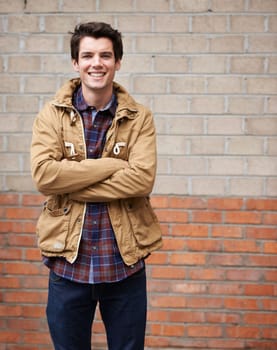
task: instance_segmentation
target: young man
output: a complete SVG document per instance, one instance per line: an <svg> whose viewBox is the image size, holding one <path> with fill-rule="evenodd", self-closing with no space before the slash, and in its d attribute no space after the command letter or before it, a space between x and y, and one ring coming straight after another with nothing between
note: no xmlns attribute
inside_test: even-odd
<svg viewBox="0 0 277 350"><path fill-rule="evenodd" d="M144 344L146 317L146 281L144 259L153 251L161 247L161 230L148 198L153 186L156 169L156 141L152 114L149 110L135 101L124 88L114 82L115 72L120 69L123 52L121 34L106 23L90 22L76 26L71 38L71 52L73 67L80 77L67 82L57 93L55 99L45 105L34 122L31 155L32 175L37 187L47 198L37 224L38 240L44 262L50 268L47 316L50 332L56 350L91 350L91 329L97 302L106 330L109 350L143 350Z"/></svg>

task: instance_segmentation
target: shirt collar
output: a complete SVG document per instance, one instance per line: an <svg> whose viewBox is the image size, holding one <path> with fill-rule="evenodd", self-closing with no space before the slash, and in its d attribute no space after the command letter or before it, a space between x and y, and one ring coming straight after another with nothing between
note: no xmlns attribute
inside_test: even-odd
<svg viewBox="0 0 277 350"><path fill-rule="evenodd" d="M75 107L76 107L78 111L83 112L87 110L93 110L93 108L87 104L84 98L82 91L82 86L80 85L76 90L73 96L73 103ZM109 110L113 117L115 114L115 113L117 105L117 101L115 93L113 93L111 98L110 100L104 108L99 111L104 111Z"/></svg>

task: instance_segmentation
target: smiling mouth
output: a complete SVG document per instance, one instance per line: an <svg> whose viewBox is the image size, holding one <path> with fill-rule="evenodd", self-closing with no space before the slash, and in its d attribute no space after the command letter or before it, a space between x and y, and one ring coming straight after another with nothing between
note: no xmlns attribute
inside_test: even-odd
<svg viewBox="0 0 277 350"><path fill-rule="evenodd" d="M87 74L90 74L88 75L94 78L99 78L104 77L105 73L103 72L99 73L101 72L97 73L95 72L91 72Z"/></svg>

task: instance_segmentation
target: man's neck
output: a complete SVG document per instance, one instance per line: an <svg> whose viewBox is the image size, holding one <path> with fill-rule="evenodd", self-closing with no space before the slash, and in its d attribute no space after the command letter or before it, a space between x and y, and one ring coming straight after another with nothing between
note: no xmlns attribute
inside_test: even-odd
<svg viewBox="0 0 277 350"><path fill-rule="evenodd" d="M93 107L97 110L101 110L102 109L108 104L112 97L113 91L112 86L110 90L101 90L92 91L82 86L82 92L85 100L88 105Z"/></svg>

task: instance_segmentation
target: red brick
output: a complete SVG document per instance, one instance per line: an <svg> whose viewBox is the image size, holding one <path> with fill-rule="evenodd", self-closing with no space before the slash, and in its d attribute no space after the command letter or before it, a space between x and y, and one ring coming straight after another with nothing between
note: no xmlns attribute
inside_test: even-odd
<svg viewBox="0 0 277 350"><path fill-rule="evenodd" d="M245 324L250 324L269 325L276 325L277 323L277 313L263 313L265 312L255 313L251 312L249 313L245 313L243 317Z"/></svg>
<svg viewBox="0 0 277 350"><path fill-rule="evenodd" d="M265 271L263 275L265 280L265 281L272 282L277 282L277 270L267 270L269 271Z"/></svg>
<svg viewBox="0 0 277 350"><path fill-rule="evenodd" d="M205 268L200 268L202 269L196 268L197 269L191 268L193 269L188 269L187 273L190 279L195 280L224 280L225 276L225 270L221 269L222 270L218 269L209 268L211 269Z"/></svg>
<svg viewBox="0 0 277 350"><path fill-rule="evenodd" d="M34 330L39 331L41 327L41 323L39 319L25 319L13 318L7 320L7 325L9 329L29 330Z"/></svg>
<svg viewBox="0 0 277 350"><path fill-rule="evenodd" d="M239 266L243 265L243 263L244 259L242 255L232 254L224 254L220 255L213 255L209 257L209 263L213 265L226 266Z"/></svg>
<svg viewBox="0 0 277 350"><path fill-rule="evenodd" d="M27 277L25 276L21 281L21 285L23 289L47 289L48 285L48 276L35 276Z"/></svg>
<svg viewBox="0 0 277 350"><path fill-rule="evenodd" d="M246 340L245 343L245 348L248 349L252 349L265 350L263 349L270 350L276 350L276 341L271 342L271 341L266 340L254 341Z"/></svg>
<svg viewBox="0 0 277 350"><path fill-rule="evenodd" d="M237 198L210 198L212 199L208 199L208 207L209 209L224 210L237 210L242 209L243 205L243 199Z"/></svg>
<svg viewBox="0 0 277 350"><path fill-rule="evenodd" d="M40 274L41 270L41 267L37 265L33 264L35 263L22 262L16 263L18 262L11 262L9 263L5 263L4 265L4 269L7 274L22 275L27 275L31 274L32 275L36 275Z"/></svg>
<svg viewBox="0 0 277 350"><path fill-rule="evenodd" d="M19 204L20 196L18 194L10 193L3 193L1 194L0 195L0 205L2 206L11 205L15 205L15 206Z"/></svg>
<svg viewBox="0 0 277 350"><path fill-rule="evenodd" d="M20 333L16 330L0 330L0 343L4 344L15 343L19 342L21 338L21 337Z"/></svg>
<svg viewBox="0 0 277 350"><path fill-rule="evenodd" d="M248 266L257 266L261 268L262 267L277 267L277 256L269 255L249 255L246 257L246 261L245 264Z"/></svg>
<svg viewBox="0 0 277 350"><path fill-rule="evenodd" d="M205 320L205 316L204 312L194 311L190 311L170 311L169 314L169 321L171 322L197 323L203 323Z"/></svg>
<svg viewBox="0 0 277 350"><path fill-rule="evenodd" d="M211 339L213 340L208 340L205 349L221 350L230 349L234 350L239 349L244 349L245 340L239 340L225 339L227 340L221 339Z"/></svg>
<svg viewBox="0 0 277 350"><path fill-rule="evenodd" d="M93 324L93 332L98 333L104 333L104 327L103 322L100 322L96 320Z"/></svg>
<svg viewBox="0 0 277 350"><path fill-rule="evenodd" d="M2 209L0 206L0 218L2 218L6 219L5 208L3 207Z"/></svg>
<svg viewBox="0 0 277 350"><path fill-rule="evenodd" d="M204 308L213 309L221 309L223 305L223 299L217 296L218 297L207 297L201 296L197 297L189 296L187 302L187 307L189 308L200 309Z"/></svg>
<svg viewBox="0 0 277 350"><path fill-rule="evenodd" d="M5 221L1 221L0 230L1 233L7 233L12 231L12 222L8 221L10 222Z"/></svg>
<svg viewBox="0 0 277 350"><path fill-rule="evenodd" d="M183 337L185 332L185 326L183 325L173 325L175 324L169 325L165 324L163 330L162 334L166 336L175 337Z"/></svg>
<svg viewBox="0 0 277 350"><path fill-rule="evenodd" d="M187 299L183 296L179 296L173 295L175 296L157 296L150 298L150 305L154 307L163 308L168 308L169 305L170 307L171 308L182 308L186 307L187 303Z"/></svg>
<svg viewBox="0 0 277 350"><path fill-rule="evenodd" d="M213 295L217 295L215 294L222 295L242 295L243 291L241 284L238 284L233 282L231 283L223 283L225 284L217 283L210 283L209 286L209 293Z"/></svg>
<svg viewBox="0 0 277 350"><path fill-rule="evenodd" d="M222 214L221 212L213 211L194 211L192 214L192 222L197 223L222 223Z"/></svg>
<svg viewBox="0 0 277 350"><path fill-rule="evenodd" d="M240 315L237 313L232 313L224 311L222 312L218 311L216 312L207 312L205 318L206 322L211 323L233 324L236 324L240 323Z"/></svg>
<svg viewBox="0 0 277 350"><path fill-rule="evenodd" d="M206 256L205 254L195 253L187 253L181 254L173 253L170 258L170 262L174 265L204 265L206 260Z"/></svg>
<svg viewBox="0 0 277 350"><path fill-rule="evenodd" d="M25 247L33 247L37 246L37 239L35 235L9 235L7 239L8 240L8 244L12 246L17 246L22 248Z"/></svg>
<svg viewBox="0 0 277 350"><path fill-rule="evenodd" d="M230 270L226 271L226 278L227 280L242 281L258 281L264 276L262 271L250 269L238 269L234 270Z"/></svg>
<svg viewBox="0 0 277 350"><path fill-rule="evenodd" d="M262 328L261 331L262 338L271 339L276 340L277 338L277 328L275 327L273 328Z"/></svg>
<svg viewBox="0 0 277 350"><path fill-rule="evenodd" d="M156 335L162 336L163 334L163 325L159 323L153 323L149 326L150 330L150 333L153 335L158 336Z"/></svg>
<svg viewBox="0 0 277 350"><path fill-rule="evenodd" d="M276 294L277 294L275 291L274 296L274 297L270 299L266 298L268 299L263 299L262 302L262 307L264 311L268 310L269 311L275 311L276 313L277 309L277 303Z"/></svg>
<svg viewBox="0 0 277 350"><path fill-rule="evenodd" d="M242 238L243 234L243 228L239 226L235 226L223 225L225 226L218 225L220 226L216 226L212 227L212 236L215 237L225 237Z"/></svg>
<svg viewBox="0 0 277 350"><path fill-rule="evenodd" d="M221 337L222 335L222 328L219 326L208 326L196 325L194 326L188 326L188 328L187 333L189 337L208 337L206 338L213 337Z"/></svg>
<svg viewBox="0 0 277 350"><path fill-rule="evenodd" d="M170 343L169 344L169 339L167 336L167 338L159 336L160 337L153 336L155 337L147 335L149 336L146 337L145 344L146 346L153 347L160 349L168 347Z"/></svg>
<svg viewBox="0 0 277 350"><path fill-rule="evenodd" d="M41 261L41 259L42 259L40 250L37 248L33 248L35 249L28 248L27 250L26 248L25 255L25 260L36 261Z"/></svg>
<svg viewBox="0 0 277 350"><path fill-rule="evenodd" d="M30 233L34 234L36 231L36 221L13 221L12 224L12 232L17 233Z"/></svg>
<svg viewBox="0 0 277 350"><path fill-rule="evenodd" d="M170 279L174 278L175 279L184 279L186 274L186 272L184 268L174 267L170 267L165 266L161 267L153 267L151 271L151 277L153 278Z"/></svg>
<svg viewBox="0 0 277 350"><path fill-rule="evenodd" d="M41 211L40 209L36 208L7 208L6 211L6 218L9 219L37 219Z"/></svg>
<svg viewBox="0 0 277 350"><path fill-rule="evenodd" d="M267 240L265 239L273 240L277 239L277 229L268 227L258 226L260 227L246 227L246 237L249 238Z"/></svg>
<svg viewBox="0 0 277 350"><path fill-rule="evenodd" d="M230 212L226 212L225 215L225 222L227 223L236 224L260 224L262 219L261 213L257 212L244 212L236 211L232 211Z"/></svg>
<svg viewBox="0 0 277 350"><path fill-rule="evenodd" d="M225 240L224 243L224 251L227 252L260 252L261 250L260 246L258 245L256 241L244 240L243 241L237 240Z"/></svg>
<svg viewBox="0 0 277 350"><path fill-rule="evenodd" d="M226 298L224 302L224 306L228 309L247 310L255 310L259 309L259 304L257 299L242 298L240 297L234 298L228 297L230 298Z"/></svg>
<svg viewBox="0 0 277 350"><path fill-rule="evenodd" d="M258 199L250 198L252 199L247 199L246 204L246 209L251 210L259 210L268 211L273 210L277 211L277 199Z"/></svg>
<svg viewBox="0 0 277 350"><path fill-rule="evenodd" d="M23 306L22 307L22 316L26 318L44 318L45 316L45 305L41 306L37 305L25 305Z"/></svg>
<svg viewBox="0 0 277 350"><path fill-rule="evenodd" d="M173 251L180 250L180 251L184 250L186 243L184 239L170 238L164 238L163 243L163 250L167 250Z"/></svg>
<svg viewBox="0 0 277 350"><path fill-rule="evenodd" d="M175 293L179 293L184 295L189 294L195 295L198 294L206 294L207 290L207 288L206 284L202 283L193 282L189 283L190 282L187 283L179 281L176 281L171 287L171 291Z"/></svg>
<svg viewBox="0 0 277 350"><path fill-rule="evenodd" d="M263 220L263 224L268 225L277 225L277 213L266 213L265 215L264 213Z"/></svg>
<svg viewBox="0 0 277 350"><path fill-rule="evenodd" d="M151 254L151 255L147 257L147 261L146 259L147 264L152 264L156 265L156 264L160 265L161 264L163 265L168 263L168 254L160 251L159 252L155 252Z"/></svg>
<svg viewBox="0 0 277 350"><path fill-rule="evenodd" d="M171 230L171 234L174 236L186 236L203 237L207 237L208 235L208 230L209 230L207 225L186 224L173 224Z"/></svg>
<svg viewBox="0 0 277 350"><path fill-rule="evenodd" d="M277 254L277 242L265 242L264 245L264 253L273 254Z"/></svg>
<svg viewBox="0 0 277 350"><path fill-rule="evenodd" d="M167 208L169 207L168 202L169 202L168 197L160 196L154 196L152 197L151 198L151 204L153 207L154 208Z"/></svg>
<svg viewBox="0 0 277 350"><path fill-rule="evenodd" d="M170 223L168 224L160 223L160 224L162 231L162 235L164 236L168 236L170 233Z"/></svg>
<svg viewBox="0 0 277 350"><path fill-rule="evenodd" d="M157 349L192 348L221 350L229 348L241 349L250 344L271 349L276 340L277 335L273 331L276 324L277 296L277 266L276 247L277 231L275 226L276 214L276 199L247 198L171 196L153 196L151 200L161 221L164 238L164 247L157 252L151 254L147 260L149 304L146 344ZM2 330L7 326L20 335L20 343L8 344L1 350L34 350L39 349L48 350L52 349L45 318L45 307L47 295L48 270L41 262L40 252L37 247L35 229L37 217L44 199L40 194L10 194L2 205L2 217L0 242L4 259L0 265L0 272L3 276L0 280L2 302L0 306L0 326ZM107 348L103 325L100 314L93 327L94 337L94 347ZM205 331L214 327L221 333L217 336L206 336ZM198 329L204 329L200 337L192 335ZM1 193L0 202L4 198ZM256 329L260 332L257 337ZM10 218L4 217L8 213Z"/></svg>
<svg viewBox="0 0 277 350"><path fill-rule="evenodd" d="M156 210L156 215L157 213L158 219L162 222L187 222L188 220L188 213L184 212L180 210L166 210L158 209L160 210Z"/></svg>
<svg viewBox="0 0 277 350"><path fill-rule="evenodd" d="M23 342L30 344L49 344L50 340L50 336L48 331L47 330L44 332L40 331L39 333L37 332L26 332L24 333Z"/></svg>
<svg viewBox="0 0 277 350"><path fill-rule="evenodd" d="M244 295L257 296L273 296L274 294L274 289L272 285L264 285L250 284L244 286L245 290Z"/></svg>
<svg viewBox="0 0 277 350"><path fill-rule="evenodd" d="M169 207L172 208L190 209L207 208L207 204L205 199L196 197L170 197L169 200Z"/></svg>
<svg viewBox="0 0 277 350"><path fill-rule="evenodd" d="M167 280L165 279L161 280L157 280L153 279L153 280L148 281L147 287L149 292L152 293L167 293L170 291L171 287L171 280Z"/></svg>
<svg viewBox="0 0 277 350"><path fill-rule="evenodd" d="M22 258L22 249L18 249L14 248L5 247L5 249L2 249L0 254L1 258L1 259L6 260L21 260Z"/></svg>
<svg viewBox="0 0 277 350"><path fill-rule="evenodd" d="M222 249L222 242L218 240L213 240L201 239L195 240L197 239L190 239L186 241L187 249L190 251L221 251Z"/></svg>
<svg viewBox="0 0 277 350"><path fill-rule="evenodd" d="M20 288L20 279L15 277L8 277L4 276L6 277L0 277L0 286L3 290L4 288L15 289Z"/></svg>
<svg viewBox="0 0 277 350"><path fill-rule="evenodd" d="M8 305L0 304L0 316L7 317L19 317L23 315L22 308L21 306L17 305Z"/></svg>
<svg viewBox="0 0 277 350"><path fill-rule="evenodd" d="M232 327L228 327L225 329L227 337L234 338L240 338L238 339L246 338L259 339L260 337L260 329L257 327L250 327L238 326L234 326Z"/></svg>
<svg viewBox="0 0 277 350"><path fill-rule="evenodd" d="M27 291L20 291L16 292L5 292L4 295L4 301L10 303L36 303L34 304L42 303L46 301L46 294L45 292L41 292L35 291L37 292Z"/></svg>
<svg viewBox="0 0 277 350"><path fill-rule="evenodd" d="M151 309L151 310L148 311L147 316L148 321L153 321L166 322L170 319L170 315L174 312L170 311L164 311Z"/></svg>
<svg viewBox="0 0 277 350"><path fill-rule="evenodd" d="M33 195L28 194L24 194L22 198L22 202L23 206L41 206L41 208L44 201L45 201L45 197L41 195L37 195L31 194Z"/></svg>

